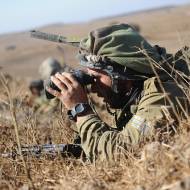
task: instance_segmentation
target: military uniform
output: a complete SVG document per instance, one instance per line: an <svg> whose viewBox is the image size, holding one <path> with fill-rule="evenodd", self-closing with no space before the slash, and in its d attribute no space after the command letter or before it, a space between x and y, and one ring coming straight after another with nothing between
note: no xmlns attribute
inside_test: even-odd
<svg viewBox="0 0 190 190"><path fill-rule="evenodd" d="M187 100L185 97L185 89L182 90L176 82L180 77L172 70L177 68L179 72L184 72L187 76L189 73L187 65L181 62L176 57L166 53L165 49L158 46L152 46L141 36L128 25L124 24L119 25L109 26L91 32L88 37L82 40L80 45L80 49L78 57L82 65L91 68L99 69L105 71L112 79L113 89L117 94L117 79L119 78L126 77L126 80L134 80L144 81L142 92L139 96L136 105L128 105L131 109L131 117L129 121L127 118L122 123L121 127L119 123L115 128L109 126L100 119L97 114L85 115L81 123L77 123L77 127L81 140L82 148L91 161L98 159L103 160L117 160L123 154L139 145L140 142L145 138L156 138L157 134L170 133L174 131L181 118L186 114ZM121 110L121 115L125 114Z"/></svg>
<svg viewBox="0 0 190 190"><path fill-rule="evenodd" d="M178 117L181 112L180 106L184 107L186 99L184 98L184 94L180 88L172 81L163 82L162 84L165 91L164 93L161 89L160 86L155 77L148 79L144 82L144 88L142 97L137 105L131 105L133 111L133 115L129 122L127 123L121 131L110 127L103 123L99 117L95 114L90 115L86 116L85 120L77 126L79 134L81 138L82 146L85 152L91 160L95 160L97 158L103 160L114 160L118 158L123 150L131 149L135 145L139 144L142 139L146 137L154 137L154 136L160 127L162 131L165 126L165 131L169 131L175 127L177 123L176 117ZM116 126L119 128L121 126ZM181 105L178 103L181 102Z"/></svg>

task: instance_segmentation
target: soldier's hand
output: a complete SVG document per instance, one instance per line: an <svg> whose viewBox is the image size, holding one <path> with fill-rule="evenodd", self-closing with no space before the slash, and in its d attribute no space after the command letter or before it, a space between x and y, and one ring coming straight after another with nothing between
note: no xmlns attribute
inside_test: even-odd
<svg viewBox="0 0 190 190"><path fill-rule="evenodd" d="M73 77L71 73L67 73L65 72L61 74L60 73L56 73L54 76L51 76L51 79L54 84L59 88L61 92L54 90L51 88L46 87L46 90L51 94L58 98L64 104L67 109L71 109L78 103L86 103L88 102L87 95L84 89L80 83Z"/></svg>

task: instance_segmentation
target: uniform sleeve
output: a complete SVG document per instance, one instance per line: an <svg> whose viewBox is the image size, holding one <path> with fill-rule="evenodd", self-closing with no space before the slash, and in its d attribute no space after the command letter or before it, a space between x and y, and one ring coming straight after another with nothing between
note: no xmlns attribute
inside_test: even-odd
<svg viewBox="0 0 190 190"><path fill-rule="evenodd" d="M105 123L101 121L101 120L97 115L93 114L85 117L82 123L77 124L78 131L81 138L82 147L84 151L87 156L92 162L98 159L102 161L104 160L109 161L114 161L118 160L122 156L127 155L128 151L133 151L137 147L139 143L144 137L151 136L154 132L154 125L160 121L163 121L164 115L160 107L161 106L153 106L148 108L147 105L145 108L139 107L141 108L137 112L130 120L123 129L122 131L118 131L118 130L110 127ZM154 114L151 113L154 112Z"/></svg>
<svg viewBox="0 0 190 190"><path fill-rule="evenodd" d="M173 102L176 97L174 93L172 98L169 88L166 88L167 92L162 93L156 85L155 87L154 79L145 84L145 92L138 105L137 111L123 129L122 131L119 131L110 127L103 122L101 120L97 115L93 114L86 116L82 122L77 124L78 131L81 138L82 146L87 156L93 161L97 159L109 161L116 160L129 151L132 151L139 143L144 137L150 137L155 136L155 128L162 128L166 127L167 132L168 123L173 126L175 109L174 107L168 99L168 98ZM174 89L174 85L171 89Z"/></svg>
<svg viewBox="0 0 190 190"><path fill-rule="evenodd" d="M77 126L79 134L81 138L81 141L82 147L84 151L87 156L92 162L98 159L102 161L104 160L109 161L114 161L120 158L121 155L124 155L125 151L132 148L132 145L134 145L138 143L139 135L139 131L135 128L131 128L130 126L126 127L123 131L119 131L110 127L100 120L100 119L97 115L93 114L86 117L81 124L80 122Z"/></svg>

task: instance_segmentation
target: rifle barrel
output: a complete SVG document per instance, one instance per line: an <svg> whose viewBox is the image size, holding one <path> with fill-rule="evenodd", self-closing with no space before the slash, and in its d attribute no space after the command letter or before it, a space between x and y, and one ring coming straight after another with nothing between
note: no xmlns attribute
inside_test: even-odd
<svg viewBox="0 0 190 190"><path fill-rule="evenodd" d="M39 39L52 41L54 42L67 44L75 47L79 47L79 42L72 41L68 41L67 38L61 35L52 34L38 31L33 30L32 32L31 30L31 37Z"/></svg>

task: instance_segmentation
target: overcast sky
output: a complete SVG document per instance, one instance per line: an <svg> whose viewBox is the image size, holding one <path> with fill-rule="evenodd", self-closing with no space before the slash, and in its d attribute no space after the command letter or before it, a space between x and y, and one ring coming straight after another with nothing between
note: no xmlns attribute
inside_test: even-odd
<svg viewBox="0 0 190 190"><path fill-rule="evenodd" d="M98 18L136 11L141 10L164 6L181 4L190 3L190 0L93 0L95 1L87 0L1 0L0 5L0 34L4 33L17 31L28 30L32 28L44 25L55 23L61 23L82 22L89 21L93 19Z"/></svg>

